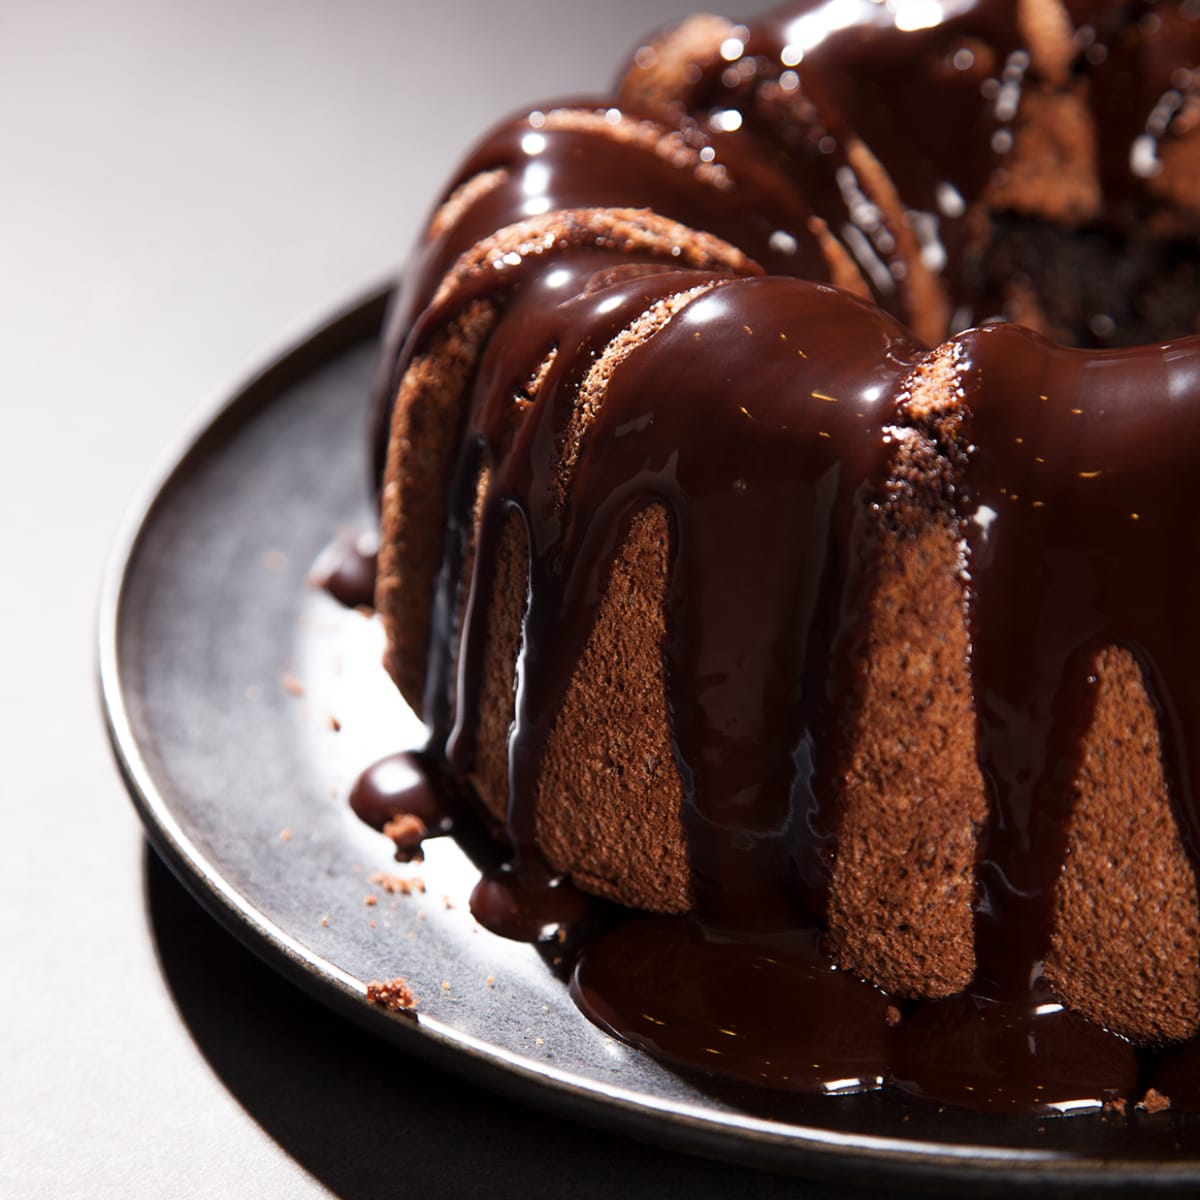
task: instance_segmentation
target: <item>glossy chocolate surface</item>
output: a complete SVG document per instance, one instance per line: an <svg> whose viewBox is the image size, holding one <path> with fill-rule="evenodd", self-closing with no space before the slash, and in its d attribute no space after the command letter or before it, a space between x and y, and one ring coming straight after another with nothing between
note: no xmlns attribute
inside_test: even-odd
<svg viewBox="0 0 1200 1200"><path fill-rule="evenodd" d="M685 270L612 251L577 247L515 260L435 303L390 350L387 391L436 330L471 300L488 300L500 316L463 400L461 450L446 479L450 526L439 584L426 702L434 751L458 774L471 770L490 592L503 528L516 515L530 555L513 733L507 825L514 865L477 888L477 917L506 935L537 938L579 916L554 879L517 889L539 871L534 803L543 751L633 516L652 504L666 510L671 537L665 679L695 900L692 918L639 917L584 944L572 988L583 1009L616 1034L680 1064L776 1087L823 1092L895 1085L920 1095L988 1110L1051 1113L1094 1107L1137 1090L1139 1065L1128 1043L1062 1010L1042 976L1098 650L1117 645L1134 653L1160 718L1164 762L1184 840L1193 853L1200 830L1193 746L1200 745L1200 697L1186 665L1200 658L1194 620L1200 575L1191 558L1190 473L1200 427L1200 345L1194 340L1102 353L1060 348L1015 325L967 330L937 353L951 358L958 415L950 511L963 533L979 760L992 810L979 844L975 981L960 997L896 1007L874 988L832 968L819 943L837 815L848 698L873 578L883 501L900 438L940 439L937 422L910 416L905 404L932 357L887 311L817 282ZM427 243L397 309L402 333L460 251L503 224L548 208L643 203L736 241L771 271L825 277L806 206L831 224L847 215L848 142L865 139L912 209L941 210L946 288L963 302L964 215L1002 168L1023 86L1034 87L1014 5L981 0L937 6L944 19L909 28L882 4L806 4L738 31L685 94L678 154L668 159L648 146L646 120L615 109L577 124L542 111L502 126L472 156L459 183L497 172L485 193ZM1107 70L1112 87L1089 101L1098 120L1121 107L1120 137L1146 124L1149 89L1134 67L1152 61L1178 86L1197 22L1171 6L1158 23L1090 25L1070 71ZM1104 163L1105 220L1117 225L1141 211L1146 183L1132 154ZM580 429L573 414L579 387L615 338L620 343L598 404ZM874 229L886 282L870 275L877 299L906 316L903 270ZM765 175L754 155L786 123L795 180ZM480 529L472 533L478 480L488 470ZM669 310L652 332L633 330L642 313ZM458 578L471 536L476 538L471 579ZM719 184L701 167L728 164ZM513 406L537 374L537 395Z"/></svg>
<svg viewBox="0 0 1200 1200"><path fill-rule="evenodd" d="M818 930L804 929L729 940L687 917L646 916L588 942L571 983L572 996L590 1018L619 1037L667 1061L780 1090L842 1094L878 1089L886 1078L891 1020L900 1016L884 994L836 968L821 948Z"/></svg>
<svg viewBox="0 0 1200 1200"><path fill-rule="evenodd" d="M814 209L836 230L852 227L854 249L882 302L903 319L914 319L904 282L909 271L899 241L861 190L867 186L849 147L862 142L882 165L922 235L923 251L950 295L958 328L992 316L992 296L976 294L977 203L1016 169L1026 101L1066 95L1083 106L1096 130L1101 204L1091 221L1129 233L1153 211L1162 144L1172 137L1171 122L1196 90L1193 70L1200 61L1200 13L1186 3L1073 4L1077 28L1068 62L1057 79L1051 63L1040 69L1028 41L1022 8L1015 0L946 0L942 3L886 5L869 0L808 0L739 27L685 92L681 103L693 119L705 125L734 126L787 147L784 167L798 180Z"/></svg>
<svg viewBox="0 0 1200 1200"><path fill-rule="evenodd" d="M1197 766L1191 747L1200 746L1200 709L1192 664L1200 650L1193 614L1200 597L1200 574L1186 548L1192 539L1188 496L1200 433L1200 342L1190 340L1137 350L1090 353L1055 347L1016 327L997 326L958 338L972 451L959 494L963 529L970 548L969 606L980 765L991 785L999 817L986 828L980 874L983 895L977 932L981 976L1000 993L1024 986L1029 972L1010 963L1018 935L1031 962L1043 954L1049 935L1049 901L1061 859L1080 744L1091 717L1095 659L1105 646L1124 646L1137 658L1162 717L1165 764L1186 843L1197 846Z"/></svg>
<svg viewBox="0 0 1200 1200"><path fill-rule="evenodd" d="M377 571L378 538L373 534L353 533L348 532L340 535L324 549L314 566L311 574L314 583L323 588L340 603L351 608L373 606Z"/></svg>
<svg viewBox="0 0 1200 1200"><path fill-rule="evenodd" d="M433 780L418 756L407 751L387 756L370 765L357 778L351 788L348 803L359 818L372 827L381 830L395 817L404 815L418 818L429 832L437 832L448 826L449 818L446 807Z"/></svg>

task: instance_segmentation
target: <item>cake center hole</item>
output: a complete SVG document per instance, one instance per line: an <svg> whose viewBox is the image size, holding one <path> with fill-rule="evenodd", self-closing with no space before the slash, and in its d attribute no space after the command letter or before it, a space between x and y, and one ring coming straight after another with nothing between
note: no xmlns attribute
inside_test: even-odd
<svg viewBox="0 0 1200 1200"><path fill-rule="evenodd" d="M994 217L992 236L976 263L977 278L968 282L978 289L980 299L973 318L976 323L997 319L1023 324L1062 344L1090 348L1134 346L1200 333L1200 247L1194 237L1165 237L1138 227L1127 236L1100 228L1068 230L1031 218L1011 214Z"/></svg>

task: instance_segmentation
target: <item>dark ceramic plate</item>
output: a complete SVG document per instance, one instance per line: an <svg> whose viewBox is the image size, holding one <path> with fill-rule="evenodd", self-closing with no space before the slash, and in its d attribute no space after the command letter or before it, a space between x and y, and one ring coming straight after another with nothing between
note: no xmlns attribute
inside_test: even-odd
<svg viewBox="0 0 1200 1200"><path fill-rule="evenodd" d="M1106 1189L1195 1191L1200 1184L1200 1121L1168 1114L1125 1121L1088 1116L1039 1121L985 1117L908 1101L899 1096L789 1097L731 1088L675 1072L607 1037L577 1013L549 956L478 929L466 905L477 871L461 847L447 838L432 840L420 867L397 867L388 841L359 822L344 803L349 784L362 766L395 749L420 744L421 729L378 667L381 636L376 621L342 608L305 581L315 558L338 528L368 524L364 404L384 298L378 295L344 314L278 359L221 408L158 481L118 547L103 595L100 626L100 680L115 751L152 843L188 887L234 934L306 991L380 1035L503 1092L677 1148L751 1164L855 1182L1000 1193L1017 1185L1086 1194ZM365 1002L366 982L399 975L418 993L419 1020L393 1015ZM374 871L423 877L426 892L392 897L368 881Z"/></svg>

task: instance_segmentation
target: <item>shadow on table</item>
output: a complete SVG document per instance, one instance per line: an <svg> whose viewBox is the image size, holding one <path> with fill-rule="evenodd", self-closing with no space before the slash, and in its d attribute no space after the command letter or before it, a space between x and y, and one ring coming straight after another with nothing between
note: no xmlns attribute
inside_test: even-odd
<svg viewBox="0 0 1200 1200"><path fill-rule="evenodd" d="M693 1158L574 1124L492 1094L410 1056L356 1028L288 984L220 928L189 895L147 846L143 858L148 914L162 970L184 1023L214 1072L253 1119L308 1172L345 1200L401 1193L429 1197L568 1197L572 1200L717 1196L822 1200L863 1200L872 1193L801 1181Z"/></svg>

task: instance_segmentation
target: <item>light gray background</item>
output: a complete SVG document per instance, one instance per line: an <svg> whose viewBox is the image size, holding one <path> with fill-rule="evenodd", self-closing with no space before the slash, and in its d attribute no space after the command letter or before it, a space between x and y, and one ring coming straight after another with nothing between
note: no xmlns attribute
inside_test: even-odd
<svg viewBox="0 0 1200 1200"><path fill-rule="evenodd" d="M94 686L94 611L102 567L126 506L182 431L272 349L389 274L400 261L440 183L468 143L498 114L523 102L603 87L639 33L689 10L694 0L490 3L144 2L50 3L0 0L0 515L4 530L0 604L0 947L0 1194L16 1196L555 1196L851 1196L850 1192L717 1166L582 1129L478 1092L380 1045L295 993L224 935L149 855L107 747Z"/></svg>

